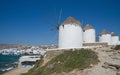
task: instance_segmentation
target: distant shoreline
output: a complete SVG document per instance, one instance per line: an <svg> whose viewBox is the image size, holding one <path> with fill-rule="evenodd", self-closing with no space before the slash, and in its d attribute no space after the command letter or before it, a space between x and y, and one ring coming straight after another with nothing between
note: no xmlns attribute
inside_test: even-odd
<svg viewBox="0 0 120 75"><path fill-rule="evenodd" d="M29 72L27 71L34 67L34 65L30 66L32 65L21 65L21 62L26 61L35 61L40 59L38 55L38 57L36 56L31 56L27 55L29 56L22 56L19 58L19 62L17 67L10 71L3 74L4 75L21 75L19 74L24 73Z"/></svg>
<svg viewBox="0 0 120 75"><path fill-rule="evenodd" d="M22 56L9 55L0 55L0 74L2 74L12 70L18 66L18 64L19 58Z"/></svg>

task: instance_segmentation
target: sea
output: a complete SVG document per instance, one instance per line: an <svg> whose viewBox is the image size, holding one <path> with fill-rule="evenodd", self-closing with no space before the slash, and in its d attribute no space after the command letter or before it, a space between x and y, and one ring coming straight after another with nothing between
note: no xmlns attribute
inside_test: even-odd
<svg viewBox="0 0 120 75"><path fill-rule="evenodd" d="M7 71L11 70L17 66L18 61L21 56L19 55L0 55L0 71Z"/></svg>

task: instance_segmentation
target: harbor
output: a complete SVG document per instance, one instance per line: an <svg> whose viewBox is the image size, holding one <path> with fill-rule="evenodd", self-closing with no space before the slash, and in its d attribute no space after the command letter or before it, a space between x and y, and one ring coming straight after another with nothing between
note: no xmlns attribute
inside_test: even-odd
<svg viewBox="0 0 120 75"><path fill-rule="evenodd" d="M25 47L21 48L14 48L4 49L0 50L0 54L5 55L43 55L45 53L45 49L37 47Z"/></svg>
<svg viewBox="0 0 120 75"><path fill-rule="evenodd" d="M15 59L17 60L10 63L5 63L3 66L5 67L0 69L2 70L0 71L7 72L2 75L13 75L17 73L11 74L16 71L19 73L23 73L26 72L30 69L34 67L38 59L39 61L41 56L39 55L23 55L25 56L21 56L17 59ZM7 56L9 55L1 55L3 56ZM10 57L10 55L8 56ZM16 57L15 55L14 57ZM12 58L13 58L13 57L12 56ZM19 74L18 73L18 75L19 75Z"/></svg>
<svg viewBox="0 0 120 75"><path fill-rule="evenodd" d="M40 55L34 55L30 56L28 55L26 56L21 56L18 61L19 61L18 64L19 65L15 68L14 69L14 70L9 71L2 75L19 75L19 74L27 72L29 69L33 68L37 61L38 60L40 60Z"/></svg>
<svg viewBox="0 0 120 75"><path fill-rule="evenodd" d="M14 70L20 71L22 72L20 73L25 72L32 68L36 64L37 60L40 60L40 57L45 55L46 51L47 50L40 47L32 47L34 46L30 47L18 48L14 48L4 49L0 50L0 62L1 60L0 65L0 69L1 73L5 73L5 75L9 75L9 73L10 73ZM13 75L12 73L11 75Z"/></svg>

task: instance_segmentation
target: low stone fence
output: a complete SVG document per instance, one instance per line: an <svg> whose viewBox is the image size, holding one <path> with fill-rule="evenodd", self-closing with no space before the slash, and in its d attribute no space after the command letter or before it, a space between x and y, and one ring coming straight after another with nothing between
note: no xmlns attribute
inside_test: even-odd
<svg viewBox="0 0 120 75"><path fill-rule="evenodd" d="M94 43L83 43L83 46L108 46L108 43L101 43L98 42Z"/></svg>

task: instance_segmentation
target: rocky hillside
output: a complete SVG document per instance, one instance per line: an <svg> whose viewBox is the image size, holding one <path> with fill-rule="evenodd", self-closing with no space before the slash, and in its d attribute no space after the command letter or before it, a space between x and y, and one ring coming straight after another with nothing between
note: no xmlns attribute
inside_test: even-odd
<svg viewBox="0 0 120 75"><path fill-rule="evenodd" d="M91 49L90 51L86 50L68 51L52 51L48 52L48 53L44 59L39 61L37 65L36 63L36 66L30 70L29 71L28 73L22 74L23 75L120 75L120 46L115 46L117 47L100 47ZM96 58L97 56L98 58L98 59ZM98 63L96 64L93 63ZM80 52L82 51L82 53ZM99 59L99 63L98 61Z"/></svg>
<svg viewBox="0 0 120 75"><path fill-rule="evenodd" d="M117 45L114 49L114 47L105 47L93 48L92 50L96 52L98 54L98 58L100 62L96 65L93 65L93 67L85 69L86 70L79 71L81 70L77 71L75 70L71 72L74 74L69 73L72 75L120 75L120 50ZM63 74L66 75L70 75L68 74ZM117 50L116 48L117 46Z"/></svg>
<svg viewBox="0 0 120 75"><path fill-rule="evenodd" d="M25 45L17 44L0 44L0 50L4 49L15 48L21 47Z"/></svg>
<svg viewBox="0 0 120 75"><path fill-rule="evenodd" d="M96 53L94 51L85 49L80 49L82 50L75 50L59 51L50 51L47 53L45 58L43 58L39 61L38 62L35 67L28 71L30 72L23 74L21 75L72 75L74 74L69 74L74 70L84 70L84 69L92 67L92 65L94 65L98 63L99 62L98 57ZM49 57L50 60L46 62L46 59Z"/></svg>

